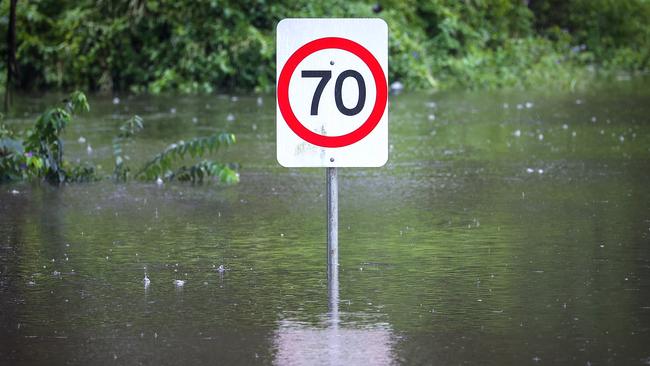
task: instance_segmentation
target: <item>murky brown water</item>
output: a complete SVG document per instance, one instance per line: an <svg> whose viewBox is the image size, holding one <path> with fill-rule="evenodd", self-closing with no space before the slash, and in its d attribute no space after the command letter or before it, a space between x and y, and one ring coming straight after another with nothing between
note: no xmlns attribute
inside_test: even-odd
<svg viewBox="0 0 650 366"><path fill-rule="evenodd" d="M222 157L242 164L240 185L234 186L103 182L52 187L36 184L0 185L0 364L225 364L331 364L550 364L593 365L650 364L650 90L645 83L623 82L585 93L494 93L403 94L391 98L389 165L380 169L343 169L340 175L340 266L338 301L329 302L325 252L325 177L322 169L285 169L275 163L274 100L268 95L258 107L257 96L149 97L122 98L118 105L106 97L90 97L92 112L74 123L67 132L69 156L102 165L105 176L111 173L111 141L119 124L135 112L144 118L145 130L128 149L134 166L175 140L226 130L236 133L239 143ZM24 127L56 96L24 97L9 123ZM145 265L151 282L147 289L142 283ZM215 270L221 264L230 269L221 275ZM183 287L174 286L173 280L186 280Z"/></svg>

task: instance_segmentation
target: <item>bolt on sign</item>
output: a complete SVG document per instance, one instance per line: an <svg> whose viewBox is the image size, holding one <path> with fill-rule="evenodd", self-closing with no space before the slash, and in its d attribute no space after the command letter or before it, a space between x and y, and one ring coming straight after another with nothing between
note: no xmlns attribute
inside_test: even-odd
<svg viewBox="0 0 650 366"><path fill-rule="evenodd" d="M388 94L388 26L382 19L283 19L277 27L277 160L284 167L379 167L384 165L388 158L388 118L387 114Z"/></svg>

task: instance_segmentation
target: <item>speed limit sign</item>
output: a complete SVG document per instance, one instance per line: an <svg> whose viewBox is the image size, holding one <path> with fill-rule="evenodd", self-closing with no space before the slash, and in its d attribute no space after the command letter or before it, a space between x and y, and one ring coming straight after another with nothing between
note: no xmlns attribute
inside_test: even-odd
<svg viewBox="0 0 650 366"><path fill-rule="evenodd" d="M285 167L379 167L386 163L388 156L387 79L388 65L387 44L388 31L386 23L380 19L283 19L277 27L277 161Z"/></svg>

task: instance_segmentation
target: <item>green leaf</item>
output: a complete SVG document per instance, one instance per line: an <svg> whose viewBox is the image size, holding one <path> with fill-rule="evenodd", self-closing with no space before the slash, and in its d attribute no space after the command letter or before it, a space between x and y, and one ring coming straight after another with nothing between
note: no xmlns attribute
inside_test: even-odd
<svg viewBox="0 0 650 366"><path fill-rule="evenodd" d="M230 133L223 133L212 136L197 138L186 141L182 140L176 143L172 144L163 151L155 156L145 164L141 170L136 173L136 177L143 178L148 180L155 179L163 172L167 172L171 179L175 178L181 180L201 181L208 176L215 176L219 173L215 169L215 163L210 161L204 161L189 167L182 167L174 171L173 166L174 161L185 159L187 153L193 158L202 157L209 153L214 153L222 146L226 147L234 143L234 135ZM224 182L234 182L234 180L220 179ZM222 171L219 166L218 171Z"/></svg>

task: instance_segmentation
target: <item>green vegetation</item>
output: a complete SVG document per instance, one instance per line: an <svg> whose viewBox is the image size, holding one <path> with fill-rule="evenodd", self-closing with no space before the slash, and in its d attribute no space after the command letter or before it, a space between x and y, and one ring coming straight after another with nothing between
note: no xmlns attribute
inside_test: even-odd
<svg viewBox="0 0 650 366"><path fill-rule="evenodd" d="M64 144L62 138L63 133L75 113L90 110L85 94L75 91L64 103L64 107L55 107L49 109L39 116L33 128L17 133L0 123L0 182L20 180L44 180L53 184L69 182L91 181L99 179L92 165L72 165L64 159ZM193 139L187 142L181 141L170 146L147 162L133 177L150 181L159 179L198 182L213 176L223 183L233 184L238 182L239 176L236 170L236 165L219 163L211 160L204 160L189 166L183 165L174 169L174 163L185 163L187 154L193 159L216 153L220 147L226 147L235 143L235 135L228 133L223 133L213 136ZM113 154L116 161L112 176L115 181L125 181L129 179L131 169L125 163L129 158L122 149L144 126L142 118L135 115L121 126L118 134L113 140Z"/></svg>
<svg viewBox="0 0 650 366"><path fill-rule="evenodd" d="M15 133L4 125L0 125L0 181L38 178L42 178L51 183L60 183L72 181L85 181L94 179L94 168L90 166L72 166L63 159L64 147L61 136L65 128L72 121L73 113L90 110L85 94L76 92L71 95L69 100L64 101L64 107L55 107L49 109L39 116L33 128L26 131L21 135Z"/></svg>
<svg viewBox="0 0 650 366"><path fill-rule="evenodd" d="M209 160L205 160L190 166L182 166L174 170L171 163L178 160L183 160L188 154L193 158L202 156L208 153L216 153L222 145L226 147L235 143L235 135L228 133L221 133L221 134L200 138L195 138L187 142L181 141L171 145L148 162L145 165L136 175L136 177L142 177L148 180L156 179L158 177L163 177L168 180L173 180L199 182L208 177L217 177L223 182L230 184L238 182L239 178L238 174L228 164L222 164Z"/></svg>
<svg viewBox="0 0 650 366"><path fill-rule="evenodd" d="M125 165L125 160L131 159L123 153L123 147L124 143L130 140L133 136L144 128L142 117L135 115L120 126L118 135L113 140L113 153L115 160L115 165L113 173L113 179L116 181L125 181L129 179L130 168Z"/></svg>
<svg viewBox="0 0 650 366"><path fill-rule="evenodd" d="M225 88L271 90L275 83L274 28L280 19L288 17L380 17L388 21L390 32L390 81L400 80L410 89L462 87L479 88L549 86L567 88L599 76L647 71L650 63L650 0L439 0L331 1L200 0L189 2L166 0L139 0L122 2L81 0L77 1L18 1L16 27L16 51L17 73L13 82L17 89L28 90L83 88L90 91L175 92L210 92ZM0 22L9 25L9 2L3 2L0 11ZM0 50L3 60L7 58L9 46L2 44ZM5 26L0 37L7 38Z"/></svg>

